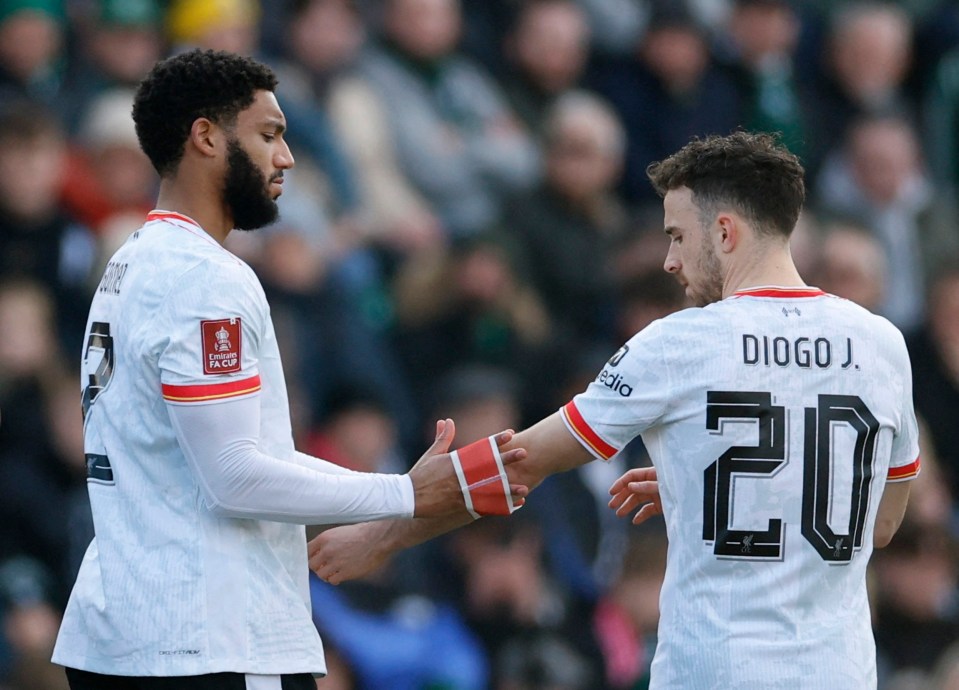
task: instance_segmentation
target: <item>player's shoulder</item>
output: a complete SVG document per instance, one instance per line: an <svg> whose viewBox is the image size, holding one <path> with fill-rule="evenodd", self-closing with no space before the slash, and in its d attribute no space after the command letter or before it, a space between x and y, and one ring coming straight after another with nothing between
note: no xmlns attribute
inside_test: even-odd
<svg viewBox="0 0 959 690"><path fill-rule="evenodd" d="M203 305L222 307L234 311L245 310L264 311L266 299L255 273L245 262L222 246L193 222L176 214L150 215L139 232L141 236L134 241L141 245L137 250L139 263L149 265L143 277L166 305L168 313L175 314Z"/></svg>
<svg viewBox="0 0 959 690"><path fill-rule="evenodd" d="M826 293L823 297L823 304L841 319L840 323L844 323L851 327L868 330L882 342L893 343L904 346L904 337L900 329L885 317L879 314L875 313L853 301Z"/></svg>
<svg viewBox="0 0 959 690"><path fill-rule="evenodd" d="M190 281L206 281L212 286L226 281L231 282L235 281L248 282L256 276L245 262L225 248L193 222L177 214L151 214L144 225L138 232L142 235L141 240L149 249L151 260L177 275L177 280Z"/></svg>
<svg viewBox="0 0 959 690"><path fill-rule="evenodd" d="M667 337L675 335L682 336L691 333L699 333L717 328L726 328L729 324L728 313L720 306L721 302L701 307L688 307L669 314L651 323L648 328L654 330L659 337Z"/></svg>

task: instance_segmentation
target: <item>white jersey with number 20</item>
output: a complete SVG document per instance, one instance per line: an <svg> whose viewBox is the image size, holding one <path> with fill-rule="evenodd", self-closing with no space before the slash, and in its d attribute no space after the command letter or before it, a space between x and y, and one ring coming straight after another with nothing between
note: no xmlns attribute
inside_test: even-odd
<svg viewBox="0 0 959 690"><path fill-rule="evenodd" d="M877 512L885 482L912 479L920 470L909 358L901 334L889 322L852 303L811 288L759 288L740 292L706 308L685 310L659 320L633 337L607 364L594 382L561 410L569 430L598 458L609 458L640 434L657 470L669 542L657 648L652 667L652 688L821 690L876 687L876 664L865 578Z"/></svg>

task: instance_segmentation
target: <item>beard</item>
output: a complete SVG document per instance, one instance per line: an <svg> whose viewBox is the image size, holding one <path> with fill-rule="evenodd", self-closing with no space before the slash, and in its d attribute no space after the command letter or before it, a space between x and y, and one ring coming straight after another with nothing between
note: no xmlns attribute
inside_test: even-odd
<svg viewBox="0 0 959 690"><path fill-rule="evenodd" d="M713 247L707 235L703 237L703 247L697 261L697 269L701 279L701 284L695 291L691 291L689 296L697 307L702 307L722 300L723 279L721 265Z"/></svg>
<svg viewBox="0 0 959 690"><path fill-rule="evenodd" d="M235 138L228 142L227 170L224 182L223 200L232 217L234 229L243 230L253 230L269 224L278 218L278 205L269 194L269 185L265 176Z"/></svg>

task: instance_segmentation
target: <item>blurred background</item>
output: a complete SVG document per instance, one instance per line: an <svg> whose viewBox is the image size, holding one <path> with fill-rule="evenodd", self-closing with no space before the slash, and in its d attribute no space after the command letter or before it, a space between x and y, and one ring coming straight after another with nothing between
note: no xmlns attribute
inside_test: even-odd
<svg viewBox="0 0 959 690"><path fill-rule="evenodd" d="M808 282L886 315L908 335L922 435L923 467L900 535L873 559L870 578L882 690L956 690L959 686L959 407L959 1L915 0L896 3L764 0L0 0L0 663L2 690L59 690L63 671L48 662L63 606L92 530L86 493L77 371L88 303L109 254L145 220L159 181L137 144L130 113L133 89L157 59L197 46L252 54L275 68L297 167L287 175L279 222L257 233L232 233L228 247L254 266L267 291L284 357L298 447L360 471L404 471L429 443L436 417L454 417L460 446L506 427L520 428L554 411L588 383L626 339L650 322L685 306L682 290L661 269L666 250L661 205L644 176L645 167L700 135L746 129L778 132L808 169L809 202L793 241L793 254ZM630 690L644 688L653 651L666 546L662 521L635 528L605 508L608 486L624 469L649 463L640 441L610 461L552 478L509 520L488 519L401 555L372 577L336 588L312 579L315 620L328 649L330 676L317 682L320 690Z"/></svg>

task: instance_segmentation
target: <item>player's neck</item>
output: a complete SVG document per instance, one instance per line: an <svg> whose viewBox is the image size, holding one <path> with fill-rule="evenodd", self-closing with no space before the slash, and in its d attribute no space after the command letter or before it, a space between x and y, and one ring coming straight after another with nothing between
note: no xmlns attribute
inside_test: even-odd
<svg viewBox="0 0 959 690"><path fill-rule="evenodd" d="M792 259L787 246L783 249L776 248L761 252L757 252L746 260L739 262L728 269L724 283L723 298L727 297L738 291L761 286L802 287L806 285Z"/></svg>
<svg viewBox="0 0 959 690"><path fill-rule="evenodd" d="M180 213L192 219L208 234L222 245L232 229L232 220L226 212L222 204L212 203L211 200L219 199L220 194L217 190L205 189L202 184L194 184L190 181L178 176L174 178L161 180L156 206L158 209Z"/></svg>

